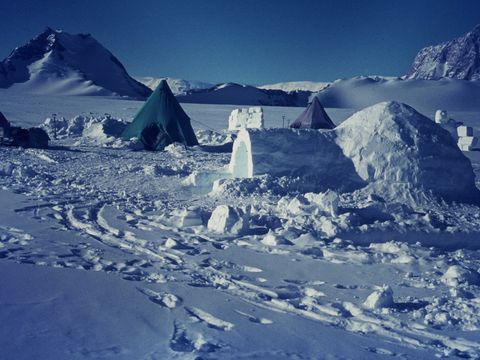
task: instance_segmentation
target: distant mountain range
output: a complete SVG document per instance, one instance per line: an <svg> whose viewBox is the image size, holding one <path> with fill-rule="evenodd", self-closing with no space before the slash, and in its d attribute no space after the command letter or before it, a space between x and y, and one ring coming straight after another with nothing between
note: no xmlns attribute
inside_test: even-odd
<svg viewBox="0 0 480 360"><path fill-rule="evenodd" d="M260 89L253 86L234 83L223 83L207 89L202 89L190 90L184 95L176 96L180 102L189 103L227 104L234 105L257 105L280 106L306 106L312 93L308 91L301 91L287 92L280 90L272 90Z"/></svg>
<svg viewBox="0 0 480 360"><path fill-rule="evenodd" d="M215 85L209 83L170 78L137 77L137 79L152 89L156 88L162 79L166 80L179 101L185 103L225 104L236 105L255 105L278 106L306 106L313 91L296 90L286 91L278 89L271 89L242 84L232 83L223 83ZM282 84L276 84L278 87ZM264 86L269 88L269 85Z"/></svg>
<svg viewBox="0 0 480 360"><path fill-rule="evenodd" d="M0 63L0 88L15 88L28 92L47 94L120 96L140 99L144 99L150 95L151 89L130 77L125 68L116 57L89 34L80 34L74 35L58 30L47 29L24 45L13 50L9 56Z"/></svg>
<svg viewBox="0 0 480 360"><path fill-rule="evenodd" d="M142 83L148 87L153 90L158 86L161 80L166 80L174 95L184 95L188 92L192 90L206 89L211 88L216 84L197 81L192 81L167 77L153 78L155 77L136 77L136 80Z"/></svg>
<svg viewBox="0 0 480 360"><path fill-rule="evenodd" d="M477 96L479 87L474 84L463 84L453 81L441 81L442 88L433 83L422 81L448 78L464 80L480 80L480 24L470 32L463 36L439 45L424 48L418 53L408 74L402 78L382 77L360 77L329 82L298 81L255 86L235 83L227 83L217 84L164 77L165 78L144 77L132 78L117 58L89 34L72 35L59 30L47 29L24 45L13 50L9 56L0 63L0 88L10 88L26 92L49 94L118 96L139 99L146 99L162 79L166 79L174 93L181 102L194 103L244 105L306 106L312 95L317 94L326 107L357 107L371 104L376 101L406 99L411 105L419 95L425 100L436 103L439 98L447 100L452 96L461 96L470 105L471 96ZM416 83L409 80L423 80Z"/></svg>
<svg viewBox="0 0 480 360"><path fill-rule="evenodd" d="M422 48L415 58L413 64L406 77L410 79L422 79L437 80L443 78L450 78L466 80L480 80L480 23L474 29L463 36L447 42L438 45Z"/></svg>

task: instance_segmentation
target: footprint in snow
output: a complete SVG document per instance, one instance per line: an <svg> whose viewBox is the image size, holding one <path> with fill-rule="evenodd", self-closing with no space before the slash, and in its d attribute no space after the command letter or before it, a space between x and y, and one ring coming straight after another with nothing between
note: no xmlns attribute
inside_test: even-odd
<svg viewBox="0 0 480 360"><path fill-rule="evenodd" d="M185 326L175 323L173 333L169 343L170 349L176 352L181 352L185 353L189 352L204 353L211 353L223 347L223 346L207 340L204 337L201 333L189 334L186 329Z"/></svg>
<svg viewBox="0 0 480 360"><path fill-rule="evenodd" d="M158 292L150 289L144 288L137 288L138 291L147 296L149 300L161 306L169 309L173 309L182 303L182 299L174 294L163 292Z"/></svg>
<svg viewBox="0 0 480 360"><path fill-rule="evenodd" d="M273 321L269 319L265 318L257 317L251 315L247 313L245 313L239 310L235 310L237 313L248 318L248 320L254 323L265 325L268 325L273 324Z"/></svg>
<svg viewBox="0 0 480 360"><path fill-rule="evenodd" d="M193 307L189 308L186 307L185 310L195 319L205 323L208 327L219 330L224 331L229 331L234 328L234 324L220 319L214 316L209 313L198 308Z"/></svg>

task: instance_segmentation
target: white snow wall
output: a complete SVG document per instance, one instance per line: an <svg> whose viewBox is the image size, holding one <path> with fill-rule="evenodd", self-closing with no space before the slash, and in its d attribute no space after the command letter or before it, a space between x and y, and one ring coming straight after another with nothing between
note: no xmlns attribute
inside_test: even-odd
<svg viewBox="0 0 480 360"><path fill-rule="evenodd" d="M338 190L346 190L367 185L371 185L378 190L377 194L394 200L403 189L427 191L448 200L475 202L480 201L480 193L475 184L475 177L470 161L464 156L447 131L407 105L394 102L383 102L359 111L333 130L301 130L281 129L255 130L245 129L240 131L234 143L229 169L234 177L251 177L256 175L269 174L273 176L294 176L305 180L306 190L328 188Z"/></svg>
<svg viewBox="0 0 480 360"><path fill-rule="evenodd" d="M229 123L228 130L231 131L239 130L243 128L264 128L264 124L263 109L260 107L253 107L249 108L244 108L236 109L232 111L229 117Z"/></svg>
<svg viewBox="0 0 480 360"><path fill-rule="evenodd" d="M356 173L352 161L344 156L342 150L334 141L334 135L333 131L306 129L299 130L285 129L240 129L234 144L229 169L234 177L249 177L266 174L279 177L281 176L300 177L306 190L336 188L340 188L346 191L361 187L364 183Z"/></svg>

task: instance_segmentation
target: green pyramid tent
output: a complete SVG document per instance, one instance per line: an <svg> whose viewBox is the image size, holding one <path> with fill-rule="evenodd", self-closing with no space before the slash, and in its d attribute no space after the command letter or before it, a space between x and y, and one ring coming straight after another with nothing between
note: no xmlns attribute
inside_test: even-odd
<svg viewBox="0 0 480 360"><path fill-rule="evenodd" d="M183 110L171 91L166 81L162 80L156 89L151 95L130 124L125 129L120 136L125 139L137 138L141 140L147 150L162 150L168 145L174 142L179 142L189 146L199 145L188 116Z"/></svg>

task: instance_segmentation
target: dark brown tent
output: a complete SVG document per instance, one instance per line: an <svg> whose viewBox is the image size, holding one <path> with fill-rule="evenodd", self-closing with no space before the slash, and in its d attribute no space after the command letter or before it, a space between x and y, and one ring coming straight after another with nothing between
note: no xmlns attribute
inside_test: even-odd
<svg viewBox="0 0 480 360"><path fill-rule="evenodd" d="M332 129L336 126L331 119L330 119L317 97L314 97L314 99L302 113L290 126L292 128L323 129Z"/></svg>

